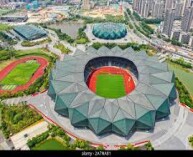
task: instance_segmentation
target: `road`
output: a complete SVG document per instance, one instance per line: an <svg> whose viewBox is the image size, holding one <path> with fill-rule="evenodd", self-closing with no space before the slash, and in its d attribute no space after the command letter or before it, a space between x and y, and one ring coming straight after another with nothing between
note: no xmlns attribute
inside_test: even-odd
<svg viewBox="0 0 193 157"><path fill-rule="evenodd" d="M59 56L60 60L64 60L63 59L65 55L59 50L60 49L54 48L54 45L60 42L62 44L66 47L71 50L72 53L74 53L76 49L76 47L74 47L68 43L64 41L59 40L59 39L56 33L53 31L49 29L46 29L47 32L48 30L48 36L51 40L51 42L49 43L42 44L29 47L25 47L21 45L22 41L19 42L13 47L17 50L28 50L42 48L47 48L52 52L58 56Z"/></svg>

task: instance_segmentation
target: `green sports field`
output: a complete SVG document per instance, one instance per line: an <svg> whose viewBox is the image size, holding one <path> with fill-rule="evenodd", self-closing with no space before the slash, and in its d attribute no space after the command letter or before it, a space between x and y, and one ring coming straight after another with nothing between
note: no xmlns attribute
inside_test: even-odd
<svg viewBox="0 0 193 157"><path fill-rule="evenodd" d="M49 139L44 142L33 148L32 150L65 150L65 148L63 144L58 141L54 139Z"/></svg>
<svg viewBox="0 0 193 157"><path fill-rule="evenodd" d="M27 83L30 79L35 71L38 69L39 65L40 64L35 61L30 61L23 63L19 64L4 78L0 83L2 85L14 85L18 86L19 85L23 85Z"/></svg>
<svg viewBox="0 0 193 157"><path fill-rule="evenodd" d="M96 89L96 94L103 97L108 98L118 98L126 95L124 84L124 79L122 75L106 74L100 74L97 76Z"/></svg>

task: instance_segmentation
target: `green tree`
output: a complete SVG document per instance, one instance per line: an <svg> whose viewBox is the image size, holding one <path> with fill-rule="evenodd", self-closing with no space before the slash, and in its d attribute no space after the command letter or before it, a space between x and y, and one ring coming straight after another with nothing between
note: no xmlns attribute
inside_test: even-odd
<svg viewBox="0 0 193 157"><path fill-rule="evenodd" d="M104 146L102 145L99 146L95 149L100 150L105 150Z"/></svg>
<svg viewBox="0 0 193 157"><path fill-rule="evenodd" d="M151 151L155 149L153 147L151 143L152 142L149 142L145 144L145 146L147 150L151 150Z"/></svg>

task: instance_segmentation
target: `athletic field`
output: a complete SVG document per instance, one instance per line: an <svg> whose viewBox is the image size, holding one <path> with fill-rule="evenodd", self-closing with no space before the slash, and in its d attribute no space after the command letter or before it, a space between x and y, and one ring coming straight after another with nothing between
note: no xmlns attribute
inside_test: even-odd
<svg viewBox="0 0 193 157"><path fill-rule="evenodd" d="M33 60L29 61L28 61L24 63L19 64L4 78L0 83L1 85L5 85L5 87L4 88L9 86L10 85L15 85L17 86L26 84L30 79L32 76L36 71L40 65L35 61Z"/></svg>
<svg viewBox="0 0 193 157"><path fill-rule="evenodd" d="M122 75L110 74L100 74L97 76L96 85L96 94L103 97L108 98L118 98L126 95L126 93L124 83L124 77Z"/></svg>

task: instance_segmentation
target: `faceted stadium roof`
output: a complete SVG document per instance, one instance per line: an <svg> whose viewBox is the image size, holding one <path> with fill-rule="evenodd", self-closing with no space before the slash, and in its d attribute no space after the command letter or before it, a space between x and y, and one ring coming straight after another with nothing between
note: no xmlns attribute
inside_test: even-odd
<svg viewBox="0 0 193 157"><path fill-rule="evenodd" d="M125 25L121 23L116 23L109 22L105 23L98 23L94 24L92 32L95 36L102 39L111 40L119 39L125 37L127 33L127 30Z"/></svg>
<svg viewBox="0 0 193 157"><path fill-rule="evenodd" d="M52 71L50 77L50 82L48 94L55 102L55 111L60 114L70 119L72 125L76 127L86 127L92 130L95 134L100 135L107 133L115 133L122 136L126 136L136 130L150 130L154 128L155 122L157 120L165 117L170 114L170 104L177 96L174 82L175 78L173 72L169 71L166 63L160 63L155 56L151 57L147 56L145 51L135 52L132 48L128 48L122 51L119 47L114 47L112 50L102 46L98 51L90 46L85 52L77 49L73 56L66 56L63 61L57 61L55 67ZM109 99L98 96L88 88L84 78L85 66L90 60L99 57L104 57L104 56L124 58L133 62L137 68L138 72L138 80L135 89L129 94L123 97L115 99Z"/></svg>

